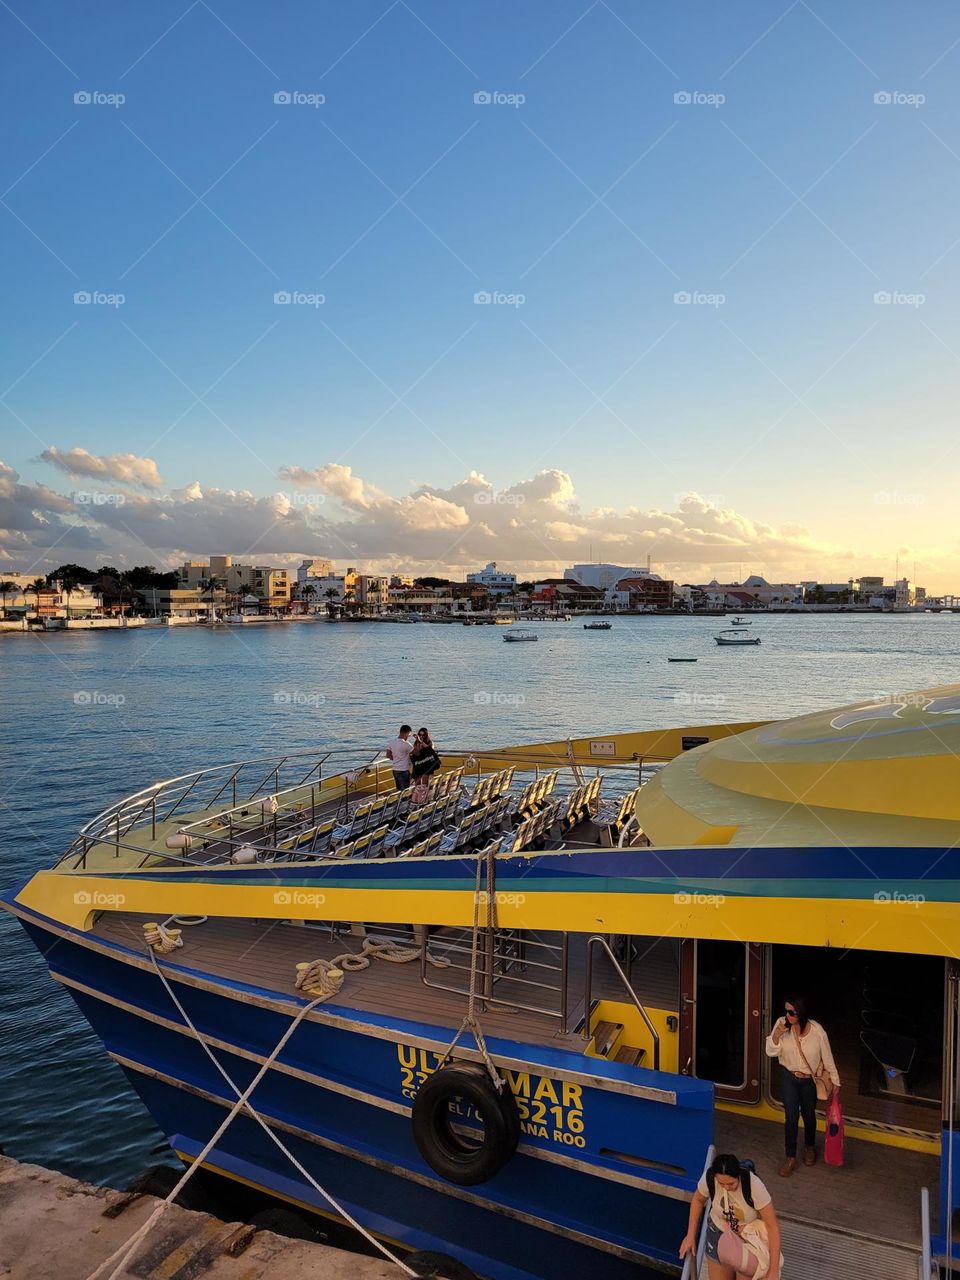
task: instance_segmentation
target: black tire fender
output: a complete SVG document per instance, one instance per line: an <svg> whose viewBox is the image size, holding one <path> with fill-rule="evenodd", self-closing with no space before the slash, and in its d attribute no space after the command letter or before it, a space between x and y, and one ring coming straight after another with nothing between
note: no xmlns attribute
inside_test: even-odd
<svg viewBox="0 0 960 1280"><path fill-rule="evenodd" d="M519 1141L520 1123L516 1102L507 1085L498 1093L486 1069L480 1064L455 1063L443 1067L427 1077L417 1092L412 1111L413 1135L420 1153L430 1167L448 1181L460 1185L475 1185L489 1180L513 1157ZM482 1137L468 1138L456 1132L451 1123L450 1104L456 1099L469 1106L482 1123Z"/></svg>

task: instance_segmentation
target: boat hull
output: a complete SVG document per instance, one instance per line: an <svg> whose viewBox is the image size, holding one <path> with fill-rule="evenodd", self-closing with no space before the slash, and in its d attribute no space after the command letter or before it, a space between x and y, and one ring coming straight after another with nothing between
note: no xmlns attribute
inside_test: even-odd
<svg viewBox="0 0 960 1280"><path fill-rule="evenodd" d="M368 1230L410 1248L450 1252L491 1280L549 1280L570 1272L622 1280L672 1271L692 1189L712 1134L712 1087L699 1081L628 1069L548 1047L493 1040L488 1042L518 1098L524 1130L517 1154L492 1181L468 1189L446 1183L422 1160L413 1138L409 1114L417 1086L438 1065L451 1030L327 1005L302 1023L253 1096L253 1103L296 1157ZM145 954L49 930L36 919L21 921L112 1056L123 1068L173 1147L186 1159L196 1158L236 1097L177 1010ZM247 1086L303 1002L289 997L278 1009L275 994L173 965L164 967L189 1015L238 1089ZM213 1169L322 1211L332 1210L251 1118L235 1119L207 1162ZM650 1088L626 1084L629 1078L650 1081ZM671 1081L679 1091L667 1099Z"/></svg>

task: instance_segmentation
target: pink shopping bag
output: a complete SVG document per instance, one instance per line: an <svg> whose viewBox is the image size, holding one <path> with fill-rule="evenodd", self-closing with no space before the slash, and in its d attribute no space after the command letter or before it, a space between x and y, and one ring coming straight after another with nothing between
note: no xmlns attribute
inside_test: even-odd
<svg viewBox="0 0 960 1280"><path fill-rule="evenodd" d="M839 1094L835 1092L828 1107L826 1118L824 1149L824 1157L825 1163L835 1166L842 1166L844 1157L844 1130L842 1110L839 1099Z"/></svg>

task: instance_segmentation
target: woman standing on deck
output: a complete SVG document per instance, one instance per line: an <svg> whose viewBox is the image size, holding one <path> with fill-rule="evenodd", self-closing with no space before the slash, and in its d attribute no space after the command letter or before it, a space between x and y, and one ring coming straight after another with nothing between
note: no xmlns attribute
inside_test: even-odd
<svg viewBox="0 0 960 1280"><path fill-rule="evenodd" d="M441 762L433 743L428 730L424 727L418 730L412 752L412 777L415 784L420 783L426 784L431 774L440 768Z"/></svg>
<svg viewBox="0 0 960 1280"><path fill-rule="evenodd" d="M841 1086L827 1034L820 1024L809 1018L804 998L797 997L785 999L783 1016L779 1018L766 1042L766 1054L780 1060L782 1094L785 1116L785 1158L779 1172L782 1177L790 1177L796 1169L799 1117L803 1117L805 1144L803 1163L811 1167L816 1161L816 1131L817 1077L828 1101Z"/></svg>
<svg viewBox="0 0 960 1280"><path fill-rule="evenodd" d="M741 1276L763 1275L766 1280L778 1280L781 1273L780 1230L769 1192L759 1178L732 1154L720 1154L701 1178L691 1200L687 1233L678 1250L681 1260L689 1253L696 1255L698 1227L704 1203L710 1203L705 1252L710 1280L737 1280ZM749 1260L750 1270L738 1270L734 1258L740 1257L742 1267L744 1250ZM769 1260L765 1271L758 1265L765 1252Z"/></svg>

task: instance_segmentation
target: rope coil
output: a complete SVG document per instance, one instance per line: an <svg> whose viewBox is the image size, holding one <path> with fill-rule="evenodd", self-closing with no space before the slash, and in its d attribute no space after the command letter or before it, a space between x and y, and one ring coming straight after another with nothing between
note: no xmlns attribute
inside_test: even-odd
<svg viewBox="0 0 960 1280"><path fill-rule="evenodd" d="M410 963L420 957L420 948L411 946L405 947L385 938L365 938L360 952L346 952L329 960L321 959L297 963L296 988L321 1000L328 999L339 992L343 984L344 972L358 972L368 968L372 958L398 963ZM447 958L434 955L427 951L427 961L435 967L442 968L449 967L450 962Z"/></svg>

